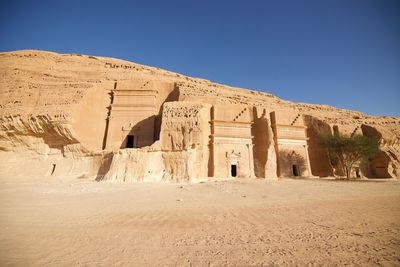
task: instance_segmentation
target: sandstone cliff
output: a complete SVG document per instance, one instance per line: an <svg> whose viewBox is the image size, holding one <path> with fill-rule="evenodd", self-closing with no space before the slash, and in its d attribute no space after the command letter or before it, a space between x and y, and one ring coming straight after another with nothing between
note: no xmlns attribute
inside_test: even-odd
<svg viewBox="0 0 400 267"><path fill-rule="evenodd" d="M76 54L59 54L50 52L25 50L13 52L0 53L0 146L1 176L26 176L45 175L84 177L96 177L106 174L105 165L110 166L111 162L107 161L107 155L112 152L104 150L105 144L104 130L107 126L111 96L116 81L140 80L173 83L180 87L176 98L180 101L193 101L211 104L263 107L279 112L304 115L309 134L315 135L332 125L339 126L341 133L358 133L379 137L383 154L376 160L389 161L389 170L392 176L400 176L400 119L395 117L375 117L365 115L359 112L335 108L328 106L289 102L268 94L214 83L207 80L188 77L172 72L112 58L88 56ZM118 154L120 158L127 157L139 160L144 157L140 152ZM151 161L151 157L147 155L145 161ZM159 94L173 94L159 91ZM62 161L62 165L57 164Z"/></svg>

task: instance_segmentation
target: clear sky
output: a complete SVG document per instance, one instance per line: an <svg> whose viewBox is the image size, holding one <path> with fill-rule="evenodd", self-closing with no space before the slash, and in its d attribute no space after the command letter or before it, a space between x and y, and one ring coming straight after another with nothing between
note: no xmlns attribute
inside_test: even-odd
<svg viewBox="0 0 400 267"><path fill-rule="evenodd" d="M284 99L300 102L325 104L360 111L370 115L381 115L400 116L400 0L317 0L313 1L301 0L228 1L209 0L121 1L117 0L99 1L82 0L78 1L68 0L35 1L1 0L0 5L0 51L31 49L47 50L62 53L76 53L114 57L178 72L189 76L205 78L215 82L268 92Z"/></svg>

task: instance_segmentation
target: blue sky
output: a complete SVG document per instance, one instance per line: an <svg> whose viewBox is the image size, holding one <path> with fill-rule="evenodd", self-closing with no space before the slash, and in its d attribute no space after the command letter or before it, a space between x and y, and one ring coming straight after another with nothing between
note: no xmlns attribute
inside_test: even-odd
<svg viewBox="0 0 400 267"><path fill-rule="evenodd" d="M267 92L284 99L300 102L325 104L360 111L370 115L381 115L400 116L400 0L320 0L316 1L298 0L200 1L110 1L56 1L8 1L2 0L0 4L0 51L9 51L25 49L36 49L53 51L61 53L76 53L114 57L162 68L195 77L205 78L215 82Z"/></svg>

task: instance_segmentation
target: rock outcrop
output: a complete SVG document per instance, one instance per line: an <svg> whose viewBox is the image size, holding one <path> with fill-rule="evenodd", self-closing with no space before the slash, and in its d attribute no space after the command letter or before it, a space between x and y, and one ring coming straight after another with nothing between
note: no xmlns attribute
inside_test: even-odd
<svg viewBox="0 0 400 267"><path fill-rule="evenodd" d="M328 162L323 158L324 152L318 145L318 134L336 129L345 134L362 134L376 137L380 140L381 152L371 160L371 166L362 172L368 177L400 177L400 119L395 117L375 117L352 111L326 106L289 102L265 93L222 85L160 69L111 58L27 50L0 54L0 177L44 177L48 176L86 178L108 181L120 180L149 181L174 180L191 180L214 176L214 172L233 177L276 177L279 158L279 145L287 144L283 131L291 134L305 130L304 141L295 143L292 153L303 157L313 176L328 176L333 174ZM221 167L215 157L222 157L226 158L220 162L228 162L227 168ZM295 173L298 163L290 162ZM128 113L135 118L130 121L126 119ZM271 111L276 115L276 121L269 115ZM121 149L132 145L132 149Z"/></svg>

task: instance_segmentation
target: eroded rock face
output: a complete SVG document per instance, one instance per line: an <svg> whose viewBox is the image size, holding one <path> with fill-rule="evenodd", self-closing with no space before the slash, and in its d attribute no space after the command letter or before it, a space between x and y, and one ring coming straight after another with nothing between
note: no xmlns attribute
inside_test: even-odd
<svg viewBox="0 0 400 267"><path fill-rule="evenodd" d="M115 181L134 182L158 182L162 181L163 175L163 166L161 158L161 151L154 151L146 149L123 149L113 154L110 166L105 175L101 175L97 177L97 181L107 181L111 182Z"/></svg>
<svg viewBox="0 0 400 267"><path fill-rule="evenodd" d="M393 117L371 117L361 113L327 106L296 103L282 100L269 94L216 84L206 80L187 77L176 73L112 58L34 51L0 52L0 177L76 177L112 181L118 180L127 181L189 181L210 177L223 178L246 177L272 178L282 173L289 176L296 175L328 176L334 173L318 143L318 134L331 132L336 129L345 134L362 134L379 138L382 150L362 171L366 177L398 177L400 173L400 119ZM280 155L292 155L293 161L284 160Z"/></svg>
<svg viewBox="0 0 400 267"><path fill-rule="evenodd" d="M182 180L190 180L208 177L209 145L210 128L209 124L210 118L210 105L194 102L178 101L164 104L161 129L161 146L163 153L163 161L165 169L164 179L169 179L177 181Z"/></svg>

